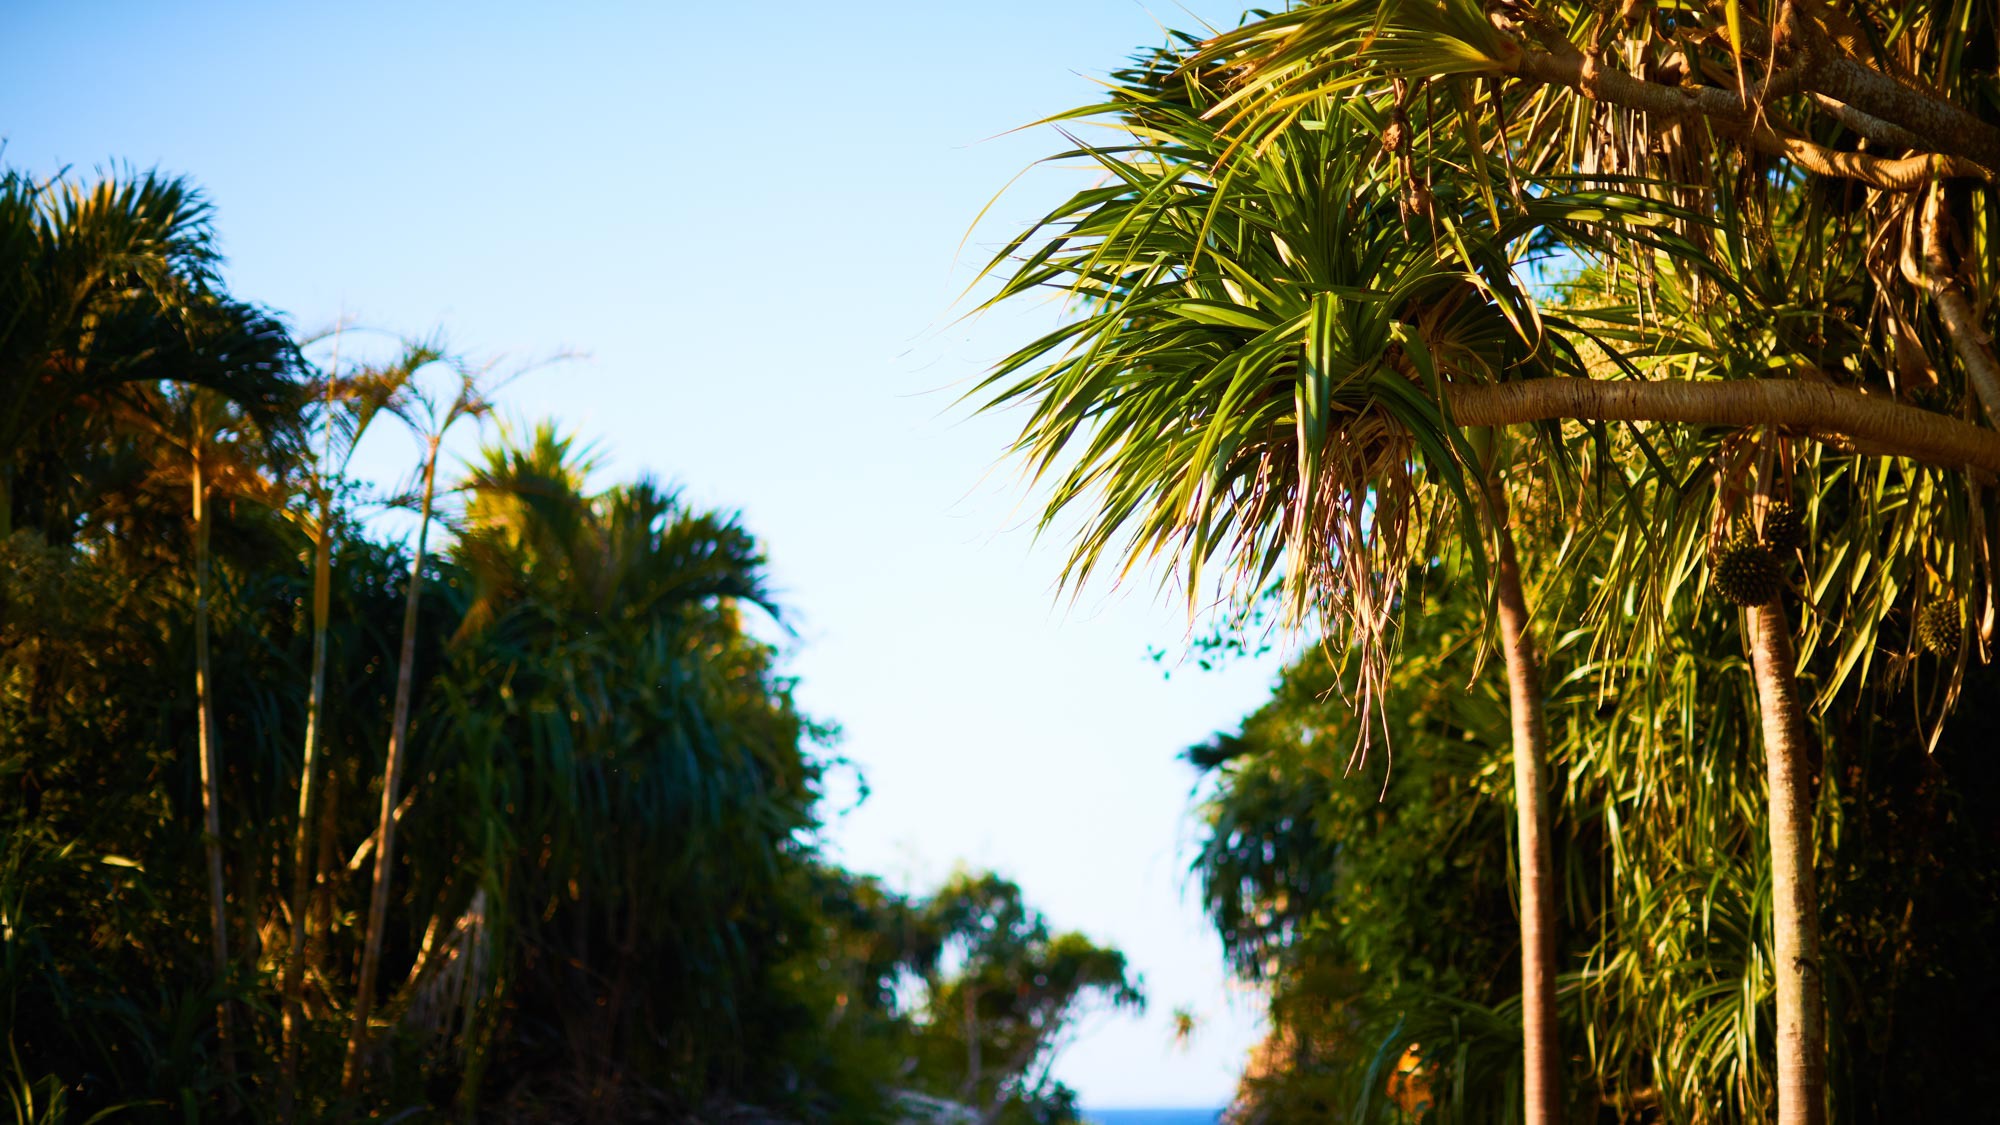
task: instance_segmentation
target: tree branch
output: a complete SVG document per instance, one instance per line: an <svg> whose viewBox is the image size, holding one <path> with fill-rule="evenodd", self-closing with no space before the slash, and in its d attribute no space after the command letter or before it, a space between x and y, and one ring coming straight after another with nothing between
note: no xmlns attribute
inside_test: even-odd
<svg viewBox="0 0 2000 1125"><path fill-rule="evenodd" d="M1957 284L1944 248L1941 230L1942 185L1936 185L1926 198L1920 221L1923 246L1923 276L1909 279L1931 292L1947 334L1990 423L2000 427L2000 366L1989 347L1991 340L1983 330L1973 307Z"/></svg>
<svg viewBox="0 0 2000 1125"><path fill-rule="evenodd" d="M1787 158L1811 173L1854 179L1884 191L1907 192L1925 187L1937 176L1989 179L1986 169L1966 158L1925 153L1899 158L1891 158L1865 153L1830 149L1799 138L1781 135L1767 126L1753 131L1747 139L1757 148Z"/></svg>
<svg viewBox="0 0 2000 1125"><path fill-rule="evenodd" d="M1739 136L1744 143L1765 152L1787 158L1811 173L1855 179L1887 191L1910 191L1924 186L1934 174L1993 179L1989 167L1964 157L1923 155L1900 158L1834 150L1778 131L1758 115L1753 115L1734 91L1708 86L1673 86L1637 78L1614 67L1603 67L1592 57L1572 48L1553 52L1525 48L1513 61L1513 72L1521 77L1569 88L1586 97L1672 119L1704 118ZM1795 91L1801 82L1799 70L1780 70L1752 87L1750 101L1755 104ZM1857 121L1867 115L1852 113Z"/></svg>
<svg viewBox="0 0 2000 1125"><path fill-rule="evenodd" d="M1608 102L1671 118L1702 117L1746 127L1750 118L1737 94L1717 87L1669 85L1637 78L1614 67L1607 68L1563 40L1554 52L1523 47L1508 68L1521 77L1570 88L1593 100ZM1788 93L1796 84L1796 73L1780 70L1767 81L1753 86L1752 101Z"/></svg>
<svg viewBox="0 0 2000 1125"><path fill-rule="evenodd" d="M1619 381L1556 377L1451 387L1447 395L1451 415L1460 426L1493 426L1562 419L1643 421L1738 427L1776 425L1812 434L1826 432L1847 437L1859 445L1935 465L1954 468L1971 466L2000 474L2000 433L1940 414L1837 386L1784 379L1717 381Z"/></svg>
<svg viewBox="0 0 2000 1125"><path fill-rule="evenodd" d="M1557 34L1546 35L1548 50L1519 46L1501 65L1516 76L1573 90L1585 97L1671 119L1704 118L1740 136L1747 145L1790 159L1812 173L1856 179L1887 191L1910 191L1922 186L1933 175L1993 179L2000 166L2000 131L1950 104L1927 97L1838 53L1817 24L1796 17L1787 23L1803 46L1796 66L1775 70L1749 88L1747 102L1733 90L1701 85L1670 85L1638 78L1615 67L1606 67ZM1850 129L1871 139L1931 154L1898 159L1829 149L1767 125L1770 110L1753 114L1751 107L1765 107L1775 98L1805 91Z"/></svg>
<svg viewBox="0 0 2000 1125"><path fill-rule="evenodd" d="M1815 91L1807 93L1810 100L1822 111L1853 133L1874 142L1895 148L1922 151L1928 147L1927 143L1914 133L1856 109L1827 95Z"/></svg>
<svg viewBox="0 0 2000 1125"><path fill-rule="evenodd" d="M1990 170L2000 167L2000 129L1951 103L1912 88L1847 56L1836 48L1815 19L1792 12L1786 21L1785 32L1796 35L1807 87L1854 108L1864 114L1902 128L1926 142L1921 147L1939 153L1967 158Z"/></svg>

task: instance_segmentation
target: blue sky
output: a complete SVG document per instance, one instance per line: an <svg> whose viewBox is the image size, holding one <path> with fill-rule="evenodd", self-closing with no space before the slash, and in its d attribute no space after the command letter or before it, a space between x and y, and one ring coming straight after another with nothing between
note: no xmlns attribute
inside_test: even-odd
<svg viewBox="0 0 2000 1125"><path fill-rule="evenodd" d="M1141 6L1128 0L823 4L72 4L16 0L0 18L0 131L8 164L41 172L125 162L193 175L217 205L234 288L313 330L345 316L400 332L445 331L458 348L522 361L566 347L587 355L517 382L504 401L515 418L554 417L601 445L610 475L656 472L702 503L738 509L766 545L796 632L790 659L806 707L844 728L841 751L865 771L873 796L830 828L830 847L847 863L919 890L964 861L1015 877L1057 923L1121 945L1146 977L1153 1005L1146 1017L1093 1019L1057 1069L1093 1106L1221 1104L1255 1033L1256 1003L1232 992L1187 883L1192 775L1175 754L1254 708L1271 684L1276 658L1166 676L1147 649L1182 653L1189 623L1149 580L1057 598L1061 543L1033 543L1019 478L998 460L1011 424L954 405L970 379L1057 315L1045 307L962 321L959 295L1005 234L1087 180L1084 170L1041 170L1004 195L960 251L969 223L1017 171L1064 143L1052 130L1006 131L1093 97L1092 81L1173 26L1236 22L1234 5ZM1190 1051L1172 1048L1169 1013L1186 1004L1204 1021ZM371 439L367 464L393 473L406 451L388 433Z"/></svg>

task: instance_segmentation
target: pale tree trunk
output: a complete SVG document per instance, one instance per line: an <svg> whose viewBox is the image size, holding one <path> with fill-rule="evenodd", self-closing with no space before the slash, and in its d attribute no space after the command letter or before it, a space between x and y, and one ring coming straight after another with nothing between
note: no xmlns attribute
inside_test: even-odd
<svg viewBox="0 0 2000 1125"><path fill-rule="evenodd" d="M1821 1125L1824 1121L1824 1020L1813 841L1814 808L1804 717L1796 680L1796 657L1787 617L1781 601L1748 610L1751 654L1758 693L1767 766L1773 889L1774 973L1776 986L1779 1125Z"/></svg>
<svg viewBox="0 0 2000 1125"><path fill-rule="evenodd" d="M405 756L408 719L412 696L419 605L440 440L433 436L428 442L417 542L408 584L391 735L388 747L377 832L369 915L343 1075L343 1090L351 1094L359 1082L362 1057L368 1036L367 1023L377 978L392 877L398 791Z"/></svg>
<svg viewBox="0 0 2000 1125"><path fill-rule="evenodd" d="M228 981L229 958L220 817L219 754L213 713L212 682L209 629L210 525L200 434L196 432L190 452L195 559L195 602L196 692L199 758L204 824L204 839L210 896L212 967L218 989ZM220 1047L226 1075L234 1079L231 1006L225 998L218 1006Z"/></svg>
<svg viewBox="0 0 2000 1125"><path fill-rule="evenodd" d="M1498 548L1498 610L1509 689L1519 847L1522 1026L1524 1046L1524 1121L1532 1125L1558 1125L1561 1121L1561 1055L1556 1013L1556 897L1547 802L1549 783L1540 671L1513 541L1504 487L1496 475L1488 483Z"/></svg>
<svg viewBox="0 0 2000 1125"><path fill-rule="evenodd" d="M321 740L326 676L327 631L330 613L331 495L322 481L319 499L314 568L312 655L297 823L295 833L290 939L283 986L283 1057L280 1098L280 1119L289 1121L294 1119L297 1076L300 1061L306 948L312 912L313 841L311 829L317 796L318 748Z"/></svg>

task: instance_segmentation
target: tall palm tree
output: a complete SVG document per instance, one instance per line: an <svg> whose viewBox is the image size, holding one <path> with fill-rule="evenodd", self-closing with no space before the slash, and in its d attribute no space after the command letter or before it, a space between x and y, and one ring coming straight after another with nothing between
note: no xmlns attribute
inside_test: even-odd
<svg viewBox="0 0 2000 1125"><path fill-rule="evenodd" d="M508 435L471 464L454 561L470 601L451 653L471 668L447 687L452 742L478 780L463 831L478 842L469 867L494 904L489 917L512 933L510 963L543 967L516 977L518 1016L560 1025L582 1088L613 1089L635 1056L669 1049L688 1071L729 1054L748 963L737 920L779 891L790 834L809 815L809 779L796 752L817 730L791 709L788 685L774 675L771 649L746 634L741 619L753 607L777 618L764 584L762 549L731 515L696 510L646 479L591 493L589 452L547 425Z"/></svg>
<svg viewBox="0 0 2000 1125"><path fill-rule="evenodd" d="M379 367L361 366L345 375L340 372L337 329L331 366L312 397L319 402L320 450L308 465L304 483L311 509L298 514L313 545L313 621L305 739L301 760L298 822L295 826L289 946L284 965L282 1025L283 1054L279 1115L290 1121L295 1105L305 973L313 918L311 893L315 862L312 828L317 810L320 747L323 737L336 494L363 435L379 415L400 408L405 386L416 370L443 357L441 352L427 344L409 344L397 360Z"/></svg>
<svg viewBox="0 0 2000 1125"><path fill-rule="evenodd" d="M149 386L127 384L119 393L119 417L127 426L145 435L156 463L155 477L184 484L188 490L193 570L196 727L210 912L211 958L218 988L229 977L229 924L223 850L220 737L215 716L215 684L210 639L213 592L213 503L218 495L247 500L274 510L282 507L288 441L283 429L260 426L256 417L206 387L177 384ZM248 358L225 343L243 344L247 337L240 324L259 321L262 315L240 306L201 309L202 332L190 354L198 362L233 363ZM231 1007L226 1001L217 1009L226 1071L234 1073ZM251 349L289 349L289 342L254 329L247 336Z"/></svg>
<svg viewBox="0 0 2000 1125"><path fill-rule="evenodd" d="M406 758L410 708L413 696L419 607L436 494L437 468L444 438L459 421L483 418L491 409L483 372L455 359L450 361L455 377L450 398L444 400L406 376L400 400L390 404L417 435L422 448L417 491L418 525L407 587L391 729L384 769L380 810L374 841L373 874L365 935L343 1071L343 1090L351 1094L358 1084L378 974L392 879L400 782Z"/></svg>
<svg viewBox="0 0 2000 1125"><path fill-rule="evenodd" d="M220 800L221 759L215 722L209 639L211 497L219 486L270 499L263 470L294 394L295 351L282 326L265 312L231 299L221 288L209 206L187 181L155 174L108 176L88 186L61 179L42 183L11 170L0 177L0 373L0 538L11 534L25 505L43 536L67 542L87 499L72 495L84 462L113 437L110 427L135 426L163 472L189 487L194 562L197 735L210 903L211 954L218 987L227 976L229 961ZM229 1006L218 1009L225 1064L233 1068ZM21 488L23 468L33 469L30 489Z"/></svg>

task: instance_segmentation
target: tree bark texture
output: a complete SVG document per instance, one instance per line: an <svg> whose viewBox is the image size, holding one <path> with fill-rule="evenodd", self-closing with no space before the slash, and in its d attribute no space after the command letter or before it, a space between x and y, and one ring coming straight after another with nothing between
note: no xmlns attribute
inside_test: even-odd
<svg viewBox="0 0 2000 1125"><path fill-rule="evenodd" d="M1813 834L1814 810L1805 721L1796 681L1796 654L1782 601L1748 610L1753 669L1758 693L1767 766L1773 887L1774 967L1777 1001L1778 1125L1822 1125L1825 1120L1825 1038Z"/></svg>
<svg viewBox="0 0 2000 1125"><path fill-rule="evenodd" d="M1761 149L1801 160L1810 172L1857 177L1889 190L1914 190L1931 174L1991 178L2000 168L2000 129L1951 103L1911 87L1850 58L1834 47L1816 21L1787 14L1789 66L1774 66L1765 79L1748 84L1747 98L1728 88L1651 81L1605 65L1557 35L1543 35L1545 51L1510 40L1500 68L1527 80L1568 88L1589 99L1619 105L1669 119L1703 118ZM1816 95L1849 109L1851 126L1878 126L1869 135L1878 140L1885 129L1904 139L1920 139L1919 156L1888 161L1868 154L1838 153L1774 128L1768 102L1793 93ZM1769 50L1768 36L1750 47Z"/></svg>
<svg viewBox="0 0 2000 1125"><path fill-rule="evenodd" d="M1448 402L1453 419L1462 426L1498 426L1548 420L1616 420L1742 427L1772 425L1816 435L1834 434L1868 445L1873 451L1951 468L1971 466L2000 473L2000 432L1983 429L1962 420L1848 388L1790 379L1711 381L1677 380L1607 380L1549 377L1490 384L1448 386Z"/></svg>
<svg viewBox="0 0 2000 1125"><path fill-rule="evenodd" d="M1519 847L1520 920L1525 1121L1531 1125L1558 1125L1563 1119L1561 1104L1561 1048L1556 1012L1556 899L1547 799L1549 784L1541 677L1502 483L1494 476L1488 486L1498 547L1498 610L1509 690Z"/></svg>
<svg viewBox="0 0 2000 1125"><path fill-rule="evenodd" d="M1965 371L1967 380L1990 422L2000 427L2000 366L1990 349L1991 340L1983 330L1974 308L1960 288L1946 252L1942 228L1943 185L1934 185L1925 201L1920 221L1923 261L1922 273L1906 268L1910 280L1930 291L1947 335Z"/></svg>

